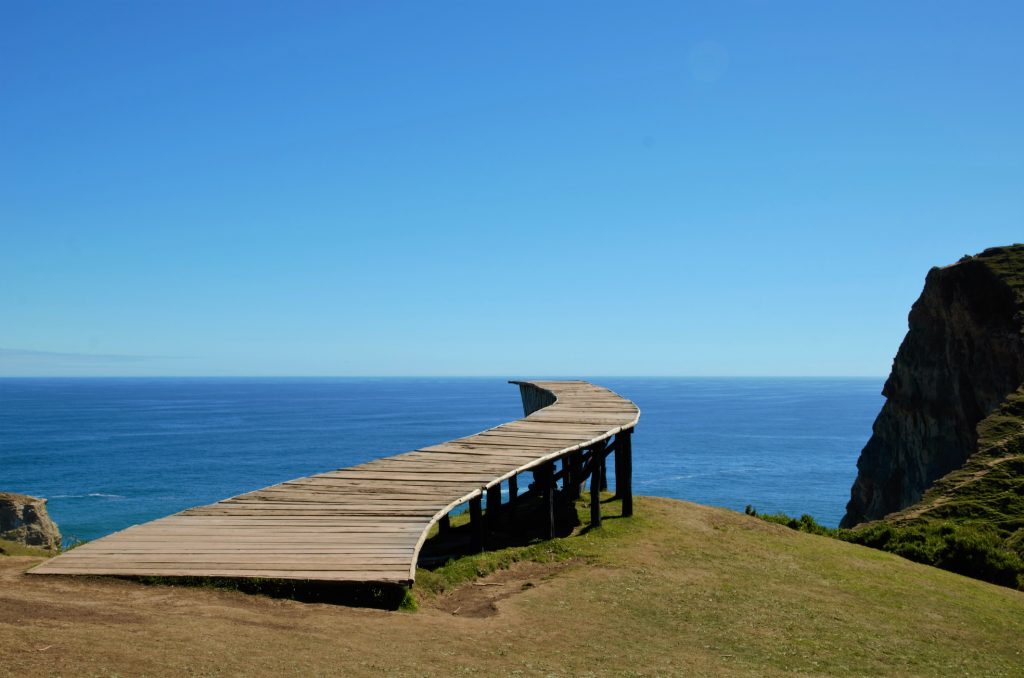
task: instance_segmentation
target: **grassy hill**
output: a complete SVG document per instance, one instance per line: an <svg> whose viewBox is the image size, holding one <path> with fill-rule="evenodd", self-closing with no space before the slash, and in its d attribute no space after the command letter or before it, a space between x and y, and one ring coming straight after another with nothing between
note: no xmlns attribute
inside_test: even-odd
<svg viewBox="0 0 1024 678"><path fill-rule="evenodd" d="M209 588L146 585L124 580L25 576L21 573L39 559L12 556L0 559L0 674L181 675L308 673L330 675L458 675L485 671L494 675L785 675L1020 675L1024 669L1024 593L920 565L880 551L796 531L728 511L663 499L639 498L634 519L610 518L600 530L577 529L572 536L459 559L419 577L416 611L389 612L292 601ZM617 507L609 501L607 513L617 515Z"/></svg>

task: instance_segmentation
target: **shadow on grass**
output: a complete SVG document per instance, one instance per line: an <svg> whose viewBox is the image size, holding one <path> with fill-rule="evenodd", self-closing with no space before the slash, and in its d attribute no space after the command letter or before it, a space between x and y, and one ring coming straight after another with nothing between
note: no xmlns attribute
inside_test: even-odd
<svg viewBox="0 0 1024 678"><path fill-rule="evenodd" d="M322 582L306 580L247 578L195 577L120 577L147 585L186 586L236 591L244 593L295 600L300 602L329 604L390 610L405 609L415 605L407 587L400 584L378 583Z"/></svg>

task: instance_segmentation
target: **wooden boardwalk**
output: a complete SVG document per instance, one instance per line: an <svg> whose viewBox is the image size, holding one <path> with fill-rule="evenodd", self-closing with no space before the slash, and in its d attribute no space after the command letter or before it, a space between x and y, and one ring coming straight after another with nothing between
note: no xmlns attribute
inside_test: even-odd
<svg viewBox="0 0 1024 678"><path fill-rule="evenodd" d="M71 550L34 568L32 574L262 578L341 582L379 582L412 585L419 553L432 525L447 527L449 511L469 501L474 546L482 549L484 529L483 500L487 500L487 513L505 511L501 491L504 482L511 503L519 499L519 473L531 472L535 480L532 491L542 497L548 508L548 532L553 532L553 504L558 482L569 496L578 495L582 481L591 477L593 493L599 489L606 456L615 451L617 492L623 497L623 513L632 513L630 435L639 418L639 409L631 402L602 387L580 381L536 381L519 383L526 417L477 434L347 468L293 480L129 528ZM599 502L591 520L600 522Z"/></svg>

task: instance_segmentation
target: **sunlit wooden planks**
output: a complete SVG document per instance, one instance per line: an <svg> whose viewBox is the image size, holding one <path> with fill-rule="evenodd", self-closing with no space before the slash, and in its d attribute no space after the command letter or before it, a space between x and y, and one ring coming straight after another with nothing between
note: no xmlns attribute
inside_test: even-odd
<svg viewBox="0 0 1024 678"><path fill-rule="evenodd" d="M480 433L360 465L292 480L136 526L84 545L39 565L31 573L139 576L257 577L322 581L412 583L418 552L430 527L455 506L477 499L502 482L574 451L591 446L637 424L639 411L634 404L606 389L583 381L519 381L527 416Z"/></svg>

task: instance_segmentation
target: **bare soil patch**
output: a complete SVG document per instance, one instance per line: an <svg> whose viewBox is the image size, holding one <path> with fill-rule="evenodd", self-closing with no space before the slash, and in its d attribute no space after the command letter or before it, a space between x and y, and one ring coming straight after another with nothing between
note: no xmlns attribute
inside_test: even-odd
<svg viewBox="0 0 1024 678"><path fill-rule="evenodd" d="M489 617L499 614L499 602L521 593L543 585L552 577L574 565L576 560L548 563L524 562L513 563L509 568L497 571L479 580L465 583L454 590L446 592L427 602L426 605L456 616L471 617Z"/></svg>

